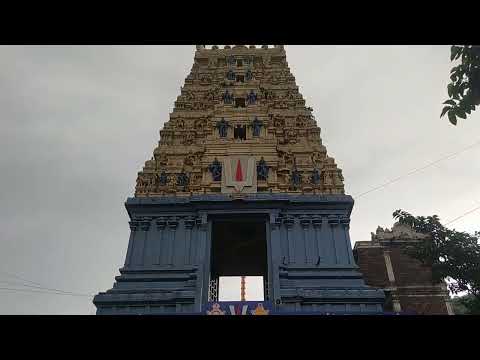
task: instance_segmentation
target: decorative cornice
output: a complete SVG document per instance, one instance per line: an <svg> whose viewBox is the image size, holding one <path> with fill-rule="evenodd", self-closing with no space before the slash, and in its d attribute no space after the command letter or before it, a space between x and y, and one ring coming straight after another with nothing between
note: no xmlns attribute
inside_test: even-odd
<svg viewBox="0 0 480 360"><path fill-rule="evenodd" d="M190 229L192 229L195 225L196 221L195 217L188 217L184 220L185 228Z"/></svg>
<svg viewBox="0 0 480 360"><path fill-rule="evenodd" d="M328 223L331 225L336 225L340 224L340 217L335 215L330 215L326 218L328 219Z"/></svg>
<svg viewBox="0 0 480 360"><path fill-rule="evenodd" d="M428 235L416 232L414 229L409 226L404 224L401 224L397 222L393 226L391 230L386 228L384 229L379 226L376 231L376 233L371 233L372 237L372 241L382 242L385 241L403 241L401 242L410 241L415 241L427 239Z"/></svg>
<svg viewBox="0 0 480 360"><path fill-rule="evenodd" d="M170 219L169 219L167 223L169 228L173 230L174 230L178 227L179 223L178 219L174 218Z"/></svg>
<svg viewBox="0 0 480 360"><path fill-rule="evenodd" d="M161 217L156 220L157 230L164 230L167 224L167 219L163 217Z"/></svg>
<svg viewBox="0 0 480 360"><path fill-rule="evenodd" d="M294 217L290 216L286 216L283 220L283 224L285 225L287 229L289 229L293 227L295 223Z"/></svg>
<svg viewBox="0 0 480 360"><path fill-rule="evenodd" d="M314 216L312 219L312 223L314 228L316 228L321 227L321 226L323 222L323 218L320 216Z"/></svg>
<svg viewBox="0 0 480 360"><path fill-rule="evenodd" d="M308 228L312 222L312 220L310 216L300 216L300 220L299 221L302 228Z"/></svg>
<svg viewBox="0 0 480 360"><path fill-rule="evenodd" d="M246 202L264 202L269 201L293 203L330 204L339 203L353 205L353 198L349 195L331 194L333 195L321 194L310 194L306 195L298 194L298 195L274 193L257 193L255 194L243 194L241 198L235 198L235 200L238 200ZM181 204L190 203L213 202L229 202L234 199L233 195L225 194L207 194L205 195L196 195L180 197L181 196L167 196L157 197L153 196L149 197L136 197L127 199L126 205L143 204Z"/></svg>
<svg viewBox="0 0 480 360"><path fill-rule="evenodd" d="M129 224L131 231L136 231L138 229L139 225L139 221L135 220L131 220L130 222L129 220Z"/></svg>
<svg viewBox="0 0 480 360"><path fill-rule="evenodd" d="M148 217L143 217L141 223L141 230L144 231L148 231L150 227L152 218Z"/></svg>

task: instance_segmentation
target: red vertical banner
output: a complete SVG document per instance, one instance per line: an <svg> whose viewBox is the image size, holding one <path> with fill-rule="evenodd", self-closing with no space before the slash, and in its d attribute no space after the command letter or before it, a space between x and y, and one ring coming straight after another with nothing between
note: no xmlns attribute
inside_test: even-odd
<svg viewBox="0 0 480 360"><path fill-rule="evenodd" d="M243 176L241 164L240 159L238 159L237 164L236 175L235 180L239 182L243 181Z"/></svg>

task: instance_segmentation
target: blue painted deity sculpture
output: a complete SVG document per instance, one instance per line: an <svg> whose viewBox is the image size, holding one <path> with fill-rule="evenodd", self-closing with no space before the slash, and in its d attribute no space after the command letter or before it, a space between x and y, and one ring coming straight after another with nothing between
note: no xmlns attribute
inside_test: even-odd
<svg viewBox="0 0 480 360"><path fill-rule="evenodd" d="M220 137L224 138L227 137L227 133L228 129L230 126L227 121L223 118L222 117L221 121L217 122L216 126L218 129Z"/></svg>
<svg viewBox="0 0 480 360"><path fill-rule="evenodd" d="M257 99L257 95L255 94L253 90L251 90L249 94L248 94L246 99L248 104L250 105L254 105L255 104Z"/></svg>
<svg viewBox="0 0 480 360"><path fill-rule="evenodd" d="M301 185L302 181L302 176L300 172L298 170L296 166L296 164L294 164L294 167L291 176L291 182L294 189L296 189Z"/></svg>
<svg viewBox="0 0 480 360"><path fill-rule="evenodd" d="M234 81L236 79L235 74L232 70L230 70L228 71L226 76L227 80Z"/></svg>
<svg viewBox="0 0 480 360"><path fill-rule="evenodd" d="M225 104L232 104L234 99L234 97L232 93L229 93L228 88L224 94L223 94L222 98Z"/></svg>
<svg viewBox="0 0 480 360"><path fill-rule="evenodd" d="M255 119L253 121L251 127L252 125L253 132L253 136L257 137L260 136L260 132L261 128L263 125L262 121L260 121L256 116Z"/></svg>
<svg viewBox="0 0 480 360"><path fill-rule="evenodd" d="M168 177L165 172L166 171L162 171L160 175L158 177L158 182L160 186L166 186L168 181Z"/></svg>
<svg viewBox="0 0 480 360"><path fill-rule="evenodd" d="M260 180L267 180L269 170L267 165L263 157L262 157L257 166L257 179Z"/></svg>
<svg viewBox="0 0 480 360"><path fill-rule="evenodd" d="M213 180L216 181L221 181L222 171L222 166L220 162L215 158L212 164L210 164L208 168L212 175Z"/></svg>
<svg viewBox="0 0 480 360"><path fill-rule="evenodd" d="M311 177L311 180L312 184L316 185L320 184L321 180L321 176L320 171L316 168L315 168Z"/></svg>
<svg viewBox="0 0 480 360"><path fill-rule="evenodd" d="M182 171L182 172L177 175L177 185L181 187L185 188L188 186L189 182L189 177L186 173Z"/></svg>

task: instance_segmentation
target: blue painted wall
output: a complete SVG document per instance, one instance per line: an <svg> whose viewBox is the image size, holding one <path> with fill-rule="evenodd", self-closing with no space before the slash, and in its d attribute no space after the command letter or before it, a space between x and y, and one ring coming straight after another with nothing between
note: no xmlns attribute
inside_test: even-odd
<svg viewBox="0 0 480 360"><path fill-rule="evenodd" d="M262 194L245 195L241 200L225 195L214 195L162 198L131 198L127 200L126 207L129 214L131 231L125 263L111 290L98 294L94 299L98 314L149 314L201 312L202 306L208 302L208 285L210 278L210 268L211 224L216 215L258 214L266 217L268 263L269 267L269 299L274 305L276 311L361 312L381 312L384 299L383 292L366 286L354 262L349 234L349 219L354 200L348 195L302 195Z"/></svg>

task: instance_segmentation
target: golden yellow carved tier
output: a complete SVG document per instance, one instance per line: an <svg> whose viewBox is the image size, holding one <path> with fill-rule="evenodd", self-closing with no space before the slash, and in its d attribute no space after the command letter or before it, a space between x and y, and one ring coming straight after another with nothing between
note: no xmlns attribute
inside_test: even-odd
<svg viewBox="0 0 480 360"><path fill-rule="evenodd" d="M238 46L220 49L197 46L193 66L177 99L172 113L160 133L160 140L151 160L147 161L142 171L138 173L135 197L171 195L185 196L221 192L221 179L215 180L210 167L217 160L221 165L226 158L238 156L254 156L257 164L268 167L268 176L264 180L261 175L257 180L257 192L274 192L332 194L344 194L343 177L333 158L327 156L326 148L322 144L319 128L312 114L312 109L305 106L305 101L300 93L288 66L284 47L278 44L274 48ZM223 120L228 123L228 127L221 129Z"/></svg>

